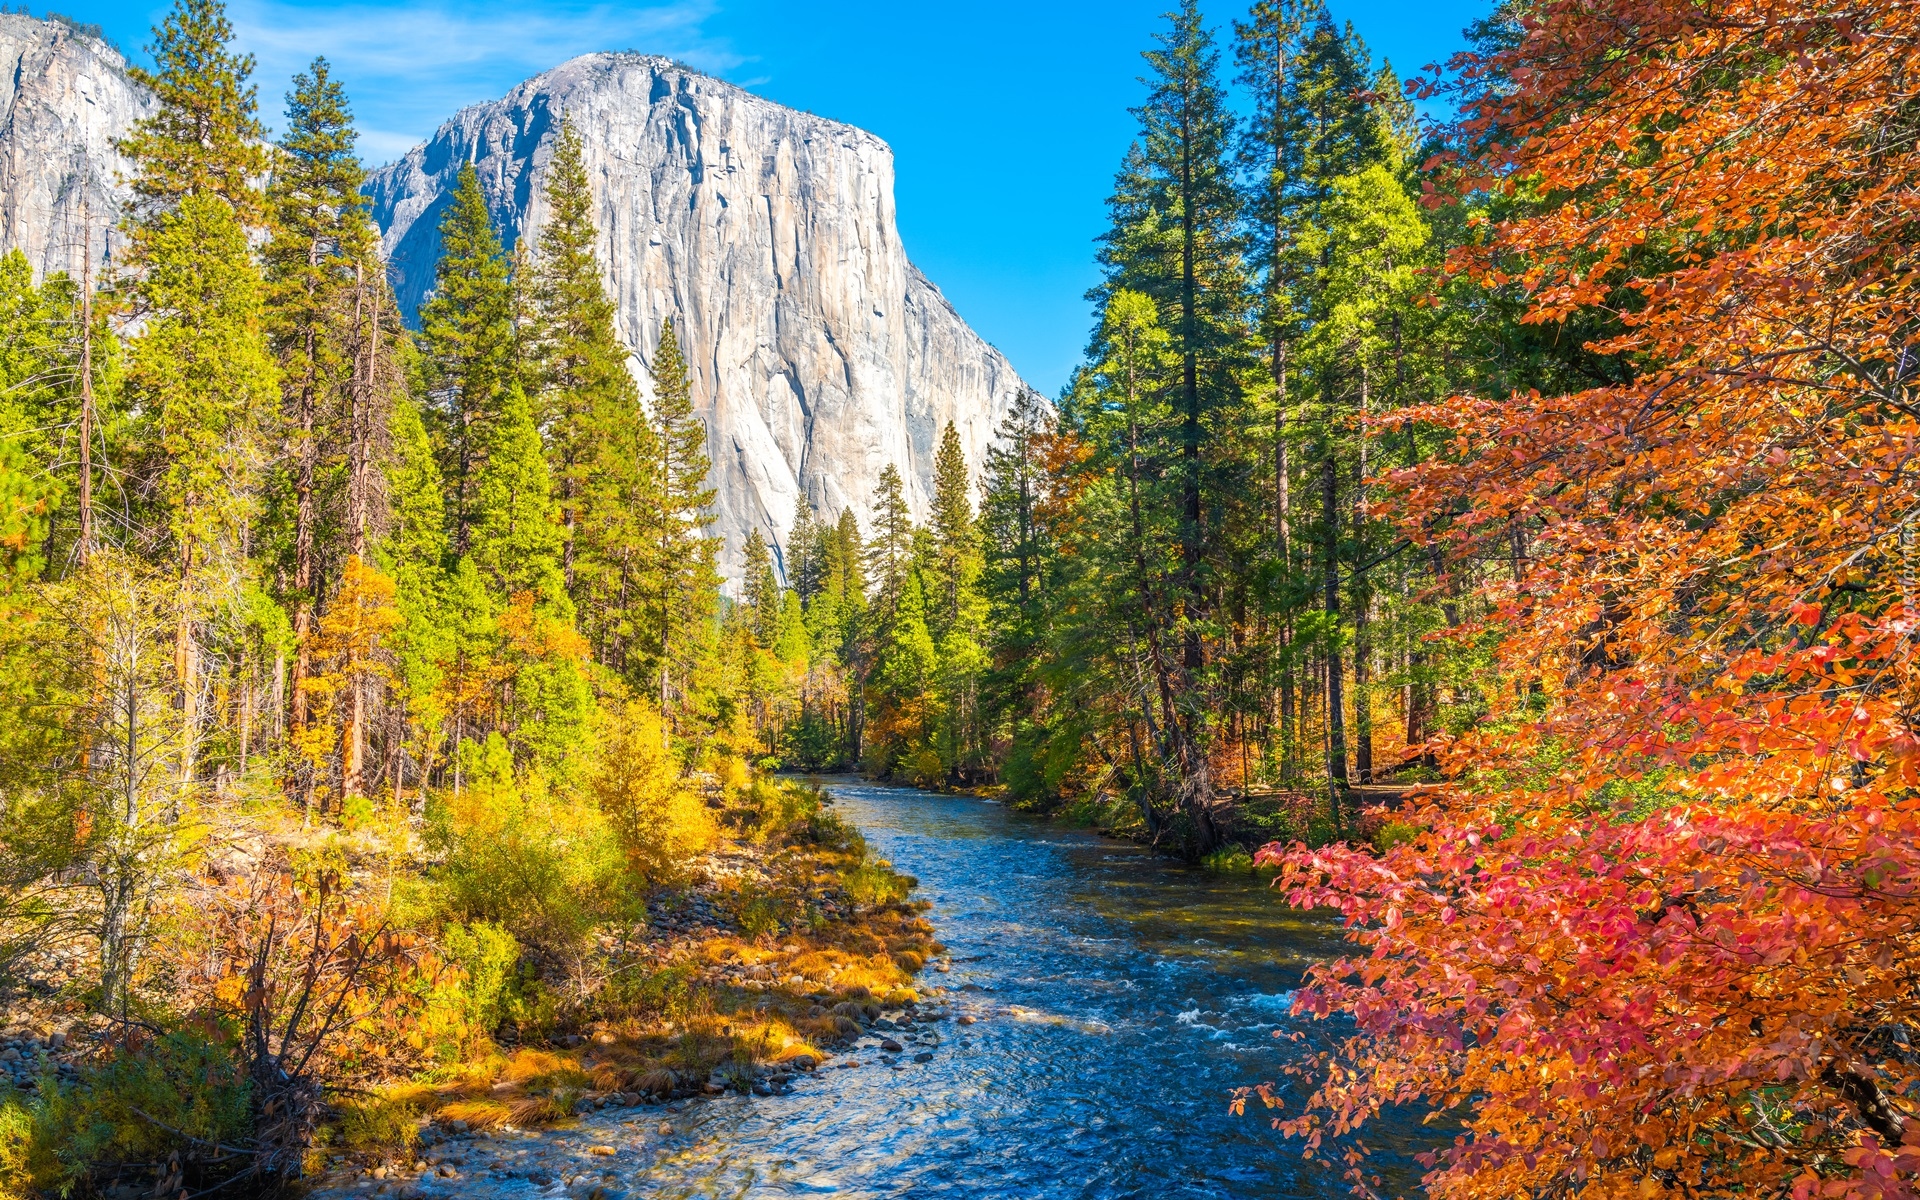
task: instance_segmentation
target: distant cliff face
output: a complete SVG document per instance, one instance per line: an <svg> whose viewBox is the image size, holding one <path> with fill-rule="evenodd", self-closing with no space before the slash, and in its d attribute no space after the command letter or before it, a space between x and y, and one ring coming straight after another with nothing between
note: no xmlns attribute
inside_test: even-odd
<svg viewBox="0 0 1920 1200"><path fill-rule="evenodd" d="M127 78L125 61L111 45L62 23L0 12L0 251L21 248L39 274L62 270L79 277L89 246L96 274L118 236L117 227L129 166L114 147L135 121L149 114L152 102Z"/></svg>
<svg viewBox="0 0 1920 1200"><path fill-rule="evenodd" d="M568 114L581 133L598 204L602 256L643 393L663 322L673 316L692 370L696 406L706 424L716 492L714 532L725 540L724 565L736 577L747 536L758 527L781 555L802 499L831 518L847 506L867 525L873 488L888 463L900 467L916 517L926 515L940 431L952 420L975 471L1021 383L1004 357L978 337L905 255L895 221L892 153L882 141L858 129L795 111L656 57L595 53L528 80L499 101L464 109L402 160L376 171L367 186L401 304L413 314L432 286L440 219L461 164L474 162L509 244L534 241L545 218L544 173L561 113ZM152 107L113 48L60 22L0 13L0 251L22 247L38 271L79 271L89 245L96 270L119 239L117 225L131 167L113 147Z"/></svg>
<svg viewBox="0 0 1920 1200"><path fill-rule="evenodd" d="M563 112L581 134L622 336L641 365L651 362L663 322L672 316L692 370L696 405L706 423L716 491L714 532L726 540L728 574L736 574L748 532L757 527L781 549L803 497L830 517L849 505L866 527L872 490L886 464L900 467L916 515L927 512L939 436L952 420L975 470L1021 383L1005 358L971 331L939 291L908 261L895 224L892 153L880 139L855 128L794 111L660 58L595 53L528 80L499 101L464 109L406 158L378 171L367 185L401 303L413 313L429 292L440 248L437 227L461 164L473 162L509 241L535 239L545 218L544 171Z"/></svg>

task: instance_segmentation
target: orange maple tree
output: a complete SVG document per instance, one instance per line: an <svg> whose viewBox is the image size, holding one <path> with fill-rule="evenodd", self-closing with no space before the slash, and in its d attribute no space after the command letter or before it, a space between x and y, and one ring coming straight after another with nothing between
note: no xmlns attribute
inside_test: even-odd
<svg viewBox="0 0 1920 1200"><path fill-rule="evenodd" d="M1395 1104L1425 1104L1462 1131L1425 1163L1436 1196L1911 1196L1920 1184L1920 742L1916 738L1914 527L1920 512L1920 6L1909 0L1536 0L1518 5L1511 47L1461 57L1462 143L1482 148L1444 171L1462 191L1501 199L1453 269L1525 295L1532 323L1604 311L1618 333L1591 348L1626 366L1630 382L1571 394L1456 398L1407 415L1450 439L1449 454L1389 480L1409 535L1442 541L1457 562L1521 527L1531 542L1523 578L1489 585L1488 637L1503 681L1486 722L1445 749L1451 783L1420 803L1417 839L1388 851L1267 847L1293 902L1342 910L1359 952L1315 969L1297 1001L1301 1012L1347 1015L1356 1031L1308 1065L1304 1108L1280 1088L1261 1089L1285 1128L1323 1149Z"/></svg>

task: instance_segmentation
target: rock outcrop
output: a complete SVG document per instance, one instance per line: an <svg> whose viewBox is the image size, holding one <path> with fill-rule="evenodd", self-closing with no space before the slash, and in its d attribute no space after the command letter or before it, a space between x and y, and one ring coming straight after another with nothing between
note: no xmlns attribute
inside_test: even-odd
<svg viewBox="0 0 1920 1200"><path fill-rule="evenodd" d="M97 33L62 21L0 12L0 251L20 247L39 274L62 270L79 277L90 249L96 275L120 237L117 228L128 165L115 148L116 141L151 110L151 100L128 78L122 54Z"/></svg>
<svg viewBox="0 0 1920 1200"><path fill-rule="evenodd" d="M461 165L472 161L508 239L532 242L544 220L543 175L562 113L579 129L599 209L603 259L643 392L651 391L647 370L664 320L673 317L689 362L714 468L715 533L725 539L728 574L736 572L748 532L757 527L781 548L803 498L829 517L849 505L865 526L877 477L890 462L900 467L915 514L926 513L938 438L952 420L975 470L1021 382L1005 358L969 329L938 289L909 263L895 221L892 154L883 141L859 129L786 108L660 57L593 53L516 86L503 100L467 108L441 127L429 142L375 174L368 187L401 304L411 312L426 298L439 252L438 223Z"/></svg>
<svg viewBox="0 0 1920 1200"><path fill-rule="evenodd" d="M723 566L736 576L749 531L760 528L783 561L787 534L803 500L830 519L849 506L866 526L877 477L889 463L900 467L915 515L926 515L940 431L952 420L975 471L1021 382L1005 358L976 335L907 257L895 221L892 154L881 140L856 128L786 108L660 57L593 53L532 78L500 100L462 110L408 156L373 173L367 188L401 304L413 314L432 286L440 220L461 164L474 162L508 244L533 244L544 218L543 175L562 113L580 130L599 208L603 259L643 395L662 324L672 316L693 372L695 402L706 425L716 494L713 532L724 540ZM89 246L97 269L114 247L129 167L114 145L152 107L116 50L97 35L60 21L0 13L0 251L20 246L38 271L78 271Z"/></svg>

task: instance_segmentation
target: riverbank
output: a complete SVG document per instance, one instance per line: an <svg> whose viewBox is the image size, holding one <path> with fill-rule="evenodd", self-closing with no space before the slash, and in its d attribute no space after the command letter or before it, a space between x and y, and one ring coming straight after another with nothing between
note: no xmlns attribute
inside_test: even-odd
<svg viewBox="0 0 1920 1200"><path fill-rule="evenodd" d="M914 875L946 951L925 969L907 1029L868 1022L863 1036L785 1089L707 1094L643 1106L583 1110L566 1127L452 1136L420 1151L428 1176L343 1179L315 1200L404 1191L474 1200L556 1200L560 1195L657 1198L933 1195L959 1200L1114 1200L1143 1194L1197 1200L1342 1194L1339 1167L1308 1163L1260 1117L1234 1118L1227 1108L1234 1088L1274 1078L1298 1051L1289 1001L1306 962L1339 948L1338 928L1323 918L1290 910L1252 880L1192 869L1133 846L1027 816L982 800L832 778L833 812L859 829L873 854ZM1403 1133L1391 1124L1378 1132L1390 1160Z"/></svg>
<svg viewBox="0 0 1920 1200"><path fill-rule="evenodd" d="M571 943L520 942L500 928L472 922L408 937L377 1003L366 1007L355 1061L335 1059L327 1105L306 1151L305 1173L321 1190L427 1195L463 1178L458 1147L576 1125L586 1113L683 1111L690 1103L717 1095L774 1095L852 1052L885 1065L910 1051L911 1039L944 1014L915 984L929 962L946 969L931 926L912 897L913 879L894 871L834 809L824 793L796 783L709 775L694 779L712 844L654 885L627 919L591 928ZM44 955L8 1006L8 1029L0 1032L0 1197L34 1195L62 1179L75 1195L152 1195L158 1179L177 1171L164 1162L94 1157L76 1172L74 1133L91 1115L122 1110L166 1133L180 1119L150 1116L156 1105L130 1094L156 1059L141 1026L115 1026L93 1014L77 985L87 963L71 949ZM352 897L390 896L389 921L405 918L410 895L430 886L440 866L416 837L399 843L412 853L397 865L389 853L340 853L338 875ZM246 1101L245 1078L224 1048L242 1027L212 1028L186 1050L202 1054L214 1085L180 1102L213 1108ZM246 853L252 862L270 859L264 830L252 830Z"/></svg>
<svg viewBox="0 0 1920 1200"><path fill-rule="evenodd" d="M602 981L574 1021L539 1045L505 1045L350 1102L318 1142L315 1185L322 1191L350 1189L402 1196L442 1194L478 1169L549 1183L570 1174L551 1154L528 1165L507 1151L543 1127L572 1126L585 1113L681 1111L698 1099L727 1094L782 1094L811 1072L849 1061L841 1052L864 1049L890 1059L909 1052L903 1038L945 1015L914 986L915 978L943 950L911 894L915 882L872 853L857 829L840 819L823 792L785 780L776 803L761 789L707 792L725 839L689 863L682 883L649 896L643 921L598 932L592 974ZM581 1165L621 1156L620 1146L585 1145ZM649 1123L636 1114L627 1149Z"/></svg>

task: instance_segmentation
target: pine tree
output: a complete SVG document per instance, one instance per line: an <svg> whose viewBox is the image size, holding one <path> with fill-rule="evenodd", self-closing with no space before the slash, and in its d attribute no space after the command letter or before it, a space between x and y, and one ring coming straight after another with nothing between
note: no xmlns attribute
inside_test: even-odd
<svg viewBox="0 0 1920 1200"><path fill-rule="evenodd" d="M1143 292L1159 306L1181 368L1176 386L1180 410L1182 544L1187 620L1181 641L1187 671L1199 672L1204 662L1201 628L1211 603L1205 560L1209 551L1203 494L1207 489L1202 449L1205 429L1216 410L1238 397L1236 371L1243 347L1246 300L1237 192L1231 158L1234 124L1218 75L1218 53L1195 0L1184 0L1168 31L1155 37L1160 47L1145 54L1152 72L1148 101L1135 112L1141 123L1140 141L1120 174L1110 206L1113 223L1099 254L1108 276L1094 297L1102 302L1117 289Z"/></svg>
<svg viewBox="0 0 1920 1200"><path fill-rule="evenodd" d="M636 403L624 415L612 414L593 445L593 469L586 474L576 530L575 585L576 608L598 661L637 684L653 666L655 604L662 549L657 525L662 502L660 438Z"/></svg>
<svg viewBox="0 0 1920 1200"><path fill-rule="evenodd" d="M138 166L131 184L136 230L176 207L188 195L217 196L225 201L241 226L258 228L267 216L255 181L267 172L265 132L257 118L255 89L247 82L255 64L252 55L236 55L227 48L234 34L221 0L176 0L150 50L156 70L132 66L128 75L158 100L156 113L138 122L118 148Z"/></svg>
<svg viewBox="0 0 1920 1200"><path fill-rule="evenodd" d="M743 599L750 613L750 626L757 645L764 649L773 647L779 626L781 591L773 569L772 560L766 541L757 527L750 532L744 553Z"/></svg>
<svg viewBox="0 0 1920 1200"><path fill-rule="evenodd" d="M890 620L895 614L911 564L915 530L905 498L903 480L896 467L890 462L882 471L873 493L872 539L864 547L868 582L877 589L873 598L875 610L883 620Z"/></svg>
<svg viewBox="0 0 1920 1200"><path fill-rule="evenodd" d="M454 657L445 609L447 588L445 502L437 459L417 406L408 400L397 406L391 422L392 450L385 470L392 523L377 549L380 568L395 581L395 600L402 622L390 640L396 662L402 727L411 724L419 730L418 741L403 735L402 741L413 743L422 781L434 757L434 742L445 717L442 665ZM402 791L402 771L396 762L394 785L396 799Z"/></svg>
<svg viewBox="0 0 1920 1200"><path fill-rule="evenodd" d="M714 544L704 533L714 492L708 485L709 464L704 425L694 411L688 368L678 343L673 320L665 320L652 371L655 387L653 413L660 456L659 482L661 501L656 515L658 558L656 565L657 622L661 710L671 711L672 679L689 671L692 626L707 619L718 580L713 568Z"/></svg>
<svg viewBox="0 0 1920 1200"><path fill-rule="evenodd" d="M1238 195L1232 161L1234 121L1218 76L1218 53L1195 0L1184 0L1156 49L1147 52L1149 97L1137 111L1141 138L1127 156L1109 204L1113 224L1099 253L1107 278L1092 296L1103 305L1121 290L1141 293L1158 308L1178 370L1169 386L1178 416L1177 502L1181 603L1165 616L1176 620L1181 676L1178 691L1184 745L1192 750L1180 764L1183 807L1194 818L1191 847L1204 854L1215 840L1210 748L1217 698L1200 692L1209 685L1207 643L1226 538L1219 515L1209 524L1209 511L1224 508L1241 490L1226 485L1237 436L1208 437L1208 432L1237 433L1244 407L1240 381L1246 342L1247 293Z"/></svg>
<svg viewBox="0 0 1920 1200"><path fill-rule="evenodd" d="M947 422L935 459L934 490L930 526L936 553L937 603L933 612L933 626L943 634L959 619L965 599L972 591L980 574L979 539L971 497L971 478L955 425Z"/></svg>
<svg viewBox="0 0 1920 1200"><path fill-rule="evenodd" d="M822 558L823 591L835 607L865 608L867 595L866 550L857 520L850 508L843 508L835 524L826 528Z"/></svg>
<svg viewBox="0 0 1920 1200"><path fill-rule="evenodd" d="M343 532L358 529L361 537L329 537L336 564L341 550L364 554L364 518L354 519L337 503L323 513L322 491L338 501L356 490L351 471L363 391L361 349L367 340L366 280L383 274L375 254L376 235L358 190L365 177L356 154L356 137L344 93L322 57L296 77L287 99L287 125L266 192L275 230L265 249L273 346L279 363L282 389L280 430L288 460L286 490L291 493L291 599L297 647L292 684L291 730L298 737L306 727L314 615L325 600L323 580L329 564L321 562L321 529ZM295 783L304 793L313 787L312 773L302 771Z"/></svg>
<svg viewBox="0 0 1920 1200"><path fill-rule="evenodd" d="M637 420L639 391L627 367L627 352L614 331L615 308L606 291L598 255L594 203L577 129L563 119L548 168L545 193L550 215L540 235L532 282L531 374L538 422L545 432L566 540L563 565L570 590L575 584L578 531L597 456L596 449L619 425Z"/></svg>
<svg viewBox="0 0 1920 1200"><path fill-rule="evenodd" d="M565 599L560 563L565 534L557 522L549 470L542 442L523 391L516 385L510 388L504 406L488 427L486 450L474 485L473 516L469 556L482 574L492 582L497 596L506 599L523 592L532 593L539 603L550 605Z"/></svg>
<svg viewBox="0 0 1920 1200"><path fill-rule="evenodd" d="M816 521L810 504L803 496L798 503L794 521L788 536L784 559L788 581L803 606L819 592L821 584L820 538L826 528Z"/></svg>
<svg viewBox="0 0 1920 1200"><path fill-rule="evenodd" d="M199 668L195 624L203 606L235 586L241 577L244 527L253 510L254 481L261 462L258 431L277 393L277 375L265 342L263 283L233 209L217 196L188 195L175 211L158 217L142 240L140 291L147 319L131 348L127 386L132 408L141 413L161 454L152 487L159 527L152 531L168 549L184 601L175 658L190 739L180 761L183 776L193 775Z"/></svg>
<svg viewBox="0 0 1920 1200"><path fill-rule="evenodd" d="M489 436L486 426L502 411L515 376L514 298L506 261L474 169L469 163L460 169L452 201L440 226L442 253L437 265L434 294L421 308L421 340L427 389L433 398L442 456L442 471L452 491L452 537L455 553L466 553L475 516L475 489Z"/></svg>

